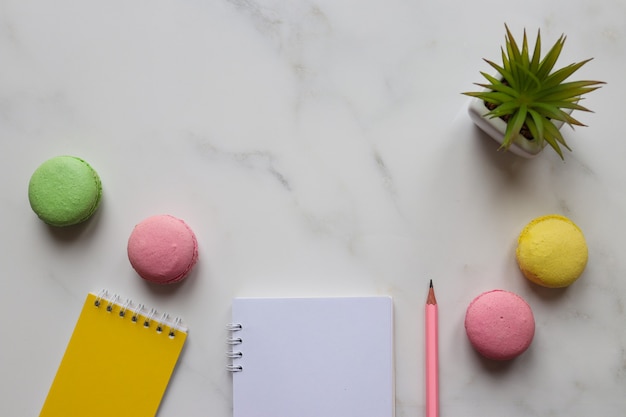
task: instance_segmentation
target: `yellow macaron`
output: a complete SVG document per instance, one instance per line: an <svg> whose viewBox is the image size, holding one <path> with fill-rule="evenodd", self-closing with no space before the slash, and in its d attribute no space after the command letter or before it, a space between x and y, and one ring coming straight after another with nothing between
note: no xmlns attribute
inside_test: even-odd
<svg viewBox="0 0 626 417"><path fill-rule="evenodd" d="M588 248L583 234L579 227L566 217L560 215L552 214L536 218L526 225L519 236L516 254L517 262L524 276L531 281L544 287L559 288L568 286L578 279L584 270L588 260Z"/></svg>

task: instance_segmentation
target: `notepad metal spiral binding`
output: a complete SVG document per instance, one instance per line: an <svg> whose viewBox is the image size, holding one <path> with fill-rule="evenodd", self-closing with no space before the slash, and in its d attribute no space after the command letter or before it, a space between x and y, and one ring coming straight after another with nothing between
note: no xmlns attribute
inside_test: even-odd
<svg viewBox="0 0 626 417"><path fill-rule="evenodd" d="M143 327L148 328L152 327L153 323L156 325L155 330L159 334L167 330L169 338L175 338L177 332L182 332L186 333L189 330L183 325L182 320L178 317L172 318L166 313L162 313L160 318L157 319L158 312L155 308L148 309L142 304L136 304L130 299L127 298L122 304L120 295L115 294L111 294L106 290L101 290L95 298L94 307L99 308L105 306L107 313L116 313L119 317L123 319L130 315L130 321L133 323L143 322Z"/></svg>
<svg viewBox="0 0 626 417"><path fill-rule="evenodd" d="M236 333L242 330L243 326L239 323L229 323L227 326L227 330L230 335L227 340L227 344L231 347L227 353L227 357L230 359L230 363L227 366L228 371L233 372L239 372L243 371L243 367L240 363L236 363L238 359L242 358L243 352L236 348L243 343L242 337L237 337Z"/></svg>

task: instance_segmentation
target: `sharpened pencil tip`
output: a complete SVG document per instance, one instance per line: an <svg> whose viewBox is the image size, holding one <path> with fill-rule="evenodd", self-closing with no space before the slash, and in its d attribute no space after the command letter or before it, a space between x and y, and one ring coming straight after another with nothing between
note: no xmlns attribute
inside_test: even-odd
<svg viewBox="0 0 626 417"><path fill-rule="evenodd" d="M427 300L427 304L435 305L437 304L436 300L433 286L432 279L430 281L428 295Z"/></svg>

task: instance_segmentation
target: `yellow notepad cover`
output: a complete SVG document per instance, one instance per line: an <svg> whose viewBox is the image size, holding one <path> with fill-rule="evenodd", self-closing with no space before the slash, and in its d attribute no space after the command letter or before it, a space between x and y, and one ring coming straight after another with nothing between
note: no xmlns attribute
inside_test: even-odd
<svg viewBox="0 0 626 417"><path fill-rule="evenodd" d="M152 316L140 307L133 310L122 304L105 299L89 293L39 417L99 417L120 415L138 417L155 415L186 338L186 330L165 319L161 325L158 317ZM137 322L131 318L137 311ZM100 305L95 306L97 299ZM145 327L146 320L150 324Z"/></svg>

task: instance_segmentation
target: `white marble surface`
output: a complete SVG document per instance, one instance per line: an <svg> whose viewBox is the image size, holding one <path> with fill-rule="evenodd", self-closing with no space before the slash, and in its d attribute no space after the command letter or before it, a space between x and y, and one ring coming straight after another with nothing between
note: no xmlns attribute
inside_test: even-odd
<svg viewBox="0 0 626 417"><path fill-rule="evenodd" d="M343 295L386 294L395 297L397 417L423 416L423 310L429 278L434 281L440 306L441 416L619 416L626 410L626 259L623 255L626 203L626 144L621 127L626 57L626 2L612 0L547 2L531 0L519 5L489 2L378 0L84 1L1 0L0 5L0 208L0 239L0 416L37 416L88 291L104 288L183 317L192 331L158 416L231 416L231 381L225 369L225 329L233 296ZM481 58L498 59L506 21L517 37L526 26L532 34L540 27L547 46L562 33L569 35L560 64L596 57L577 76L609 82L585 101L596 113L579 115L590 127L565 132L572 149L563 162L551 151L529 161L495 151L498 146L473 126L466 112L467 100L463 95L488 67ZM101 173L105 196L98 214L85 225L69 230L51 230L35 217L27 201L27 183L34 169L47 158L63 153L84 157ZM547 290L528 284L515 266L514 251L517 234L531 218L550 213L566 214L582 228L588 240L591 258L582 278L567 290ZM493 288L509 289L525 297L536 313L537 333L530 350L516 360L503 365L481 360L469 346L463 330L464 310L474 295ZM137 221L162 212L184 218L197 233L201 257L194 274L181 285L161 289L146 284L135 275L126 257L126 240Z"/></svg>

